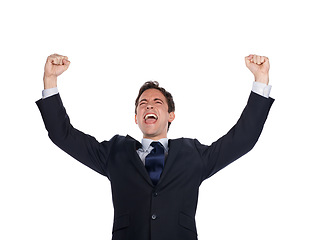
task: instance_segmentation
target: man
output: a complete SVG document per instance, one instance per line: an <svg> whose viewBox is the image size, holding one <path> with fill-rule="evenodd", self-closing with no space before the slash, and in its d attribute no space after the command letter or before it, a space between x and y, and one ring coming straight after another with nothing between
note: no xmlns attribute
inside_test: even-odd
<svg viewBox="0 0 314 240"><path fill-rule="evenodd" d="M259 137L274 99L269 98L269 58L255 55L250 55L245 58L246 65L253 74L255 78L251 94L238 122L234 125L228 133L209 146L201 144L195 139L180 138L171 140L166 137L170 125L175 118L175 107L171 94L154 82L146 82L140 90L136 101L135 120L143 134L142 144L129 136L116 135L110 140L99 143L96 139L74 128L71 124L57 90L57 77L69 68L70 63L67 57L55 54L48 57L45 65L43 98L37 102L50 138L55 144L82 163L108 178L111 182L114 211L114 219L112 239L117 240L175 240L197 240L195 217L199 187L202 182L226 166L252 149Z"/></svg>

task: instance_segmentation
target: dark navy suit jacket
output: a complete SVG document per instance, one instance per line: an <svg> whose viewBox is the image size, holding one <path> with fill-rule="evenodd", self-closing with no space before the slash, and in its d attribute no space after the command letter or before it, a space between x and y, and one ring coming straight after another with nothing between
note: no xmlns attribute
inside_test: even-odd
<svg viewBox="0 0 314 240"><path fill-rule="evenodd" d="M228 133L209 146L201 144L198 140L184 138L169 140L169 151L165 166L157 186L153 185L145 168L136 151L142 145L130 136L115 135L110 141L99 142L94 138L76 129L70 124L70 120L63 105L59 94L47 98L36 102L42 115L45 126L51 139L56 145L82 163L108 178L111 183L114 211L114 218L112 239L117 240L197 240L197 234L195 220L195 216L197 204L199 187L202 182L226 166L252 149L259 137L274 99L270 98L265 98L255 93L251 92L246 106L237 122Z"/></svg>

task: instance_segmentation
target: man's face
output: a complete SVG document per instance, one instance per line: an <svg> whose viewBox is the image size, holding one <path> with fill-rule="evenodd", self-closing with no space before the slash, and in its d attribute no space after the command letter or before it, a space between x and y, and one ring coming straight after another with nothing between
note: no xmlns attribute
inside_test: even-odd
<svg viewBox="0 0 314 240"><path fill-rule="evenodd" d="M139 126L143 134L143 138L149 138L155 140L168 137L167 136L168 122L172 122L174 120L175 116L174 112L168 113L168 106L167 101L165 97L159 90L155 89L149 89L144 91L140 97L139 102L137 108L137 113L135 116L135 121Z"/></svg>

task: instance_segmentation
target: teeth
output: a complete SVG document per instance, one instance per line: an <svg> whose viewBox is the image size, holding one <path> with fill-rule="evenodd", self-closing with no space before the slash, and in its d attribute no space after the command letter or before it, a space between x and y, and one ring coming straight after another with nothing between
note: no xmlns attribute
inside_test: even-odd
<svg viewBox="0 0 314 240"><path fill-rule="evenodd" d="M157 116L154 114L148 114L145 116L145 120L146 120L150 117L155 117L153 118L157 119Z"/></svg>

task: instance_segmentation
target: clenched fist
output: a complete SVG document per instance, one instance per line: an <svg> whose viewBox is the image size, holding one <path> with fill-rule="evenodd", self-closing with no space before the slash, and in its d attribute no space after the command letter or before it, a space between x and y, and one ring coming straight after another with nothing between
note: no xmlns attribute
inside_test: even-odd
<svg viewBox="0 0 314 240"><path fill-rule="evenodd" d="M53 54L48 57L45 65L44 78L44 88L46 89L50 88L57 87L57 77L67 70L70 64L70 62L68 59L68 57L56 54Z"/></svg>
<svg viewBox="0 0 314 240"><path fill-rule="evenodd" d="M255 55L250 55L246 57L245 56L245 61L246 65L248 68L253 74L255 78L255 81L263 83L268 85L269 81L269 70L270 66L268 57Z"/></svg>

